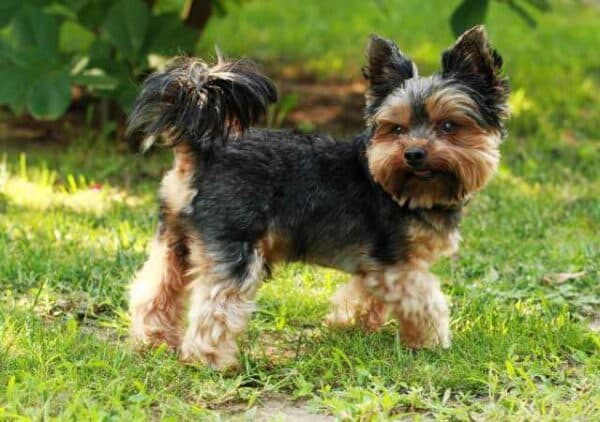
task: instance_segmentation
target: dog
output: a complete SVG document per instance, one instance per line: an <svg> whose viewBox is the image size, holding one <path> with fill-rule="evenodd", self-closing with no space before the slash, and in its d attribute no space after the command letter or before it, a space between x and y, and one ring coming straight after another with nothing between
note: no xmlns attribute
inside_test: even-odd
<svg viewBox="0 0 600 422"><path fill-rule="evenodd" d="M327 324L334 326L360 325L373 331L382 325L390 313L398 322L400 339L410 348L449 347L451 339L449 308L437 278L428 269L438 258L457 251L462 209L474 193L482 189L497 170L507 113L508 82L501 72L502 58L490 45L484 27L478 26L466 31L441 57L441 72L427 77L419 76L415 64L391 41L372 34L367 51L367 64L363 70L367 83L364 132L351 140L335 140L328 136L291 131L251 128L278 96L274 84L250 61L221 59L213 67L196 58L177 57L165 70L148 76L129 118L128 134L143 135L145 148L158 141L174 150L174 166L161 180L159 227L150 248L149 257L130 286L131 337L136 345L157 345L164 342L177 351L182 362L200 362L218 370L237 365L237 336L243 332L255 307L254 298L260 283L278 261L300 261L334 268L351 274L351 279L335 293Z"/></svg>

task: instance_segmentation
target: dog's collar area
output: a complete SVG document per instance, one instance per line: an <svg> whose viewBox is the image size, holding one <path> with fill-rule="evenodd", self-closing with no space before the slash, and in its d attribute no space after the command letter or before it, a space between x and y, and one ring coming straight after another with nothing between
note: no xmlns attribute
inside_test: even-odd
<svg viewBox="0 0 600 422"><path fill-rule="evenodd" d="M450 212L456 212L461 211L464 206L466 205L467 201L461 201L461 202L457 204L447 205L435 205L431 208L427 209L422 209L423 211L427 211Z"/></svg>
<svg viewBox="0 0 600 422"><path fill-rule="evenodd" d="M466 199L457 204L447 205L435 205L430 208L417 208L410 210L413 215L417 220L436 231L444 232L456 229L461 221L463 207L470 201Z"/></svg>
<svg viewBox="0 0 600 422"><path fill-rule="evenodd" d="M429 208L425 207L417 207L410 210L419 213L432 211L435 212L458 212L462 210L464 206L465 206L470 202L470 198L466 198L461 201L455 204L436 204Z"/></svg>

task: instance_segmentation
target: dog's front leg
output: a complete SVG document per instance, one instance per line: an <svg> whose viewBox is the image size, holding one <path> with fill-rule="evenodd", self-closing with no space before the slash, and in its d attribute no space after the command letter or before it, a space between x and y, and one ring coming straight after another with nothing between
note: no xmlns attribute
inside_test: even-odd
<svg viewBox="0 0 600 422"><path fill-rule="evenodd" d="M381 272L369 274L366 279L366 284L372 294L388 304L394 317L398 320L400 327L400 337L406 345L412 348L417 348L441 346L445 348L450 346L451 333L449 327L450 315L447 301L440 288L439 282L436 276L423 269L399 268L390 268Z"/></svg>
<svg viewBox="0 0 600 422"><path fill-rule="evenodd" d="M348 282L340 286L332 298L332 309L325 319L325 323L330 326L346 327L358 325L370 331L374 331L378 329L386 322L387 312L387 308L385 303L376 298L366 289L364 277L356 275Z"/></svg>

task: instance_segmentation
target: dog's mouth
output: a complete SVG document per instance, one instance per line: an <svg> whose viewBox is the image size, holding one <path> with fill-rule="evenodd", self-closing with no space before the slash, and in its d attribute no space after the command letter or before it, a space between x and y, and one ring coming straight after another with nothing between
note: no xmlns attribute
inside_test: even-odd
<svg viewBox="0 0 600 422"><path fill-rule="evenodd" d="M416 170L411 170L410 175L411 175L420 180L430 180L434 178L436 173L433 171L429 169L414 169Z"/></svg>

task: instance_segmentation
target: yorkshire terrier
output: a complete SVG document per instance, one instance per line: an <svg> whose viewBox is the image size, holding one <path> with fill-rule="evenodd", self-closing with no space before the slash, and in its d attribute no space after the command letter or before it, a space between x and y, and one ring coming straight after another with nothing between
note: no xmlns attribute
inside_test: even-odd
<svg viewBox="0 0 600 422"><path fill-rule="evenodd" d="M277 261L301 261L335 268L353 275L333 296L333 310L327 318L329 325L360 325L373 330L384 324L389 313L399 322L400 337L409 348L450 346L449 309L438 280L428 269L440 257L457 251L462 208L473 194L483 188L497 169L507 109L508 81L501 74L502 58L489 44L483 26L469 29L441 56L441 72L422 78L415 65L393 42L375 35L370 38L364 75L368 83L365 114L366 130L352 140L340 141L325 135L251 128L277 96L274 84L247 60L222 60L212 67L195 58L176 58L166 70L148 76L130 117L128 132L144 135L146 148L159 139L174 150L174 166L163 178L160 190L160 213L158 229L147 260L130 287L131 330L134 343L154 345L164 342L176 349L184 362L199 361L219 370L237 364L237 336L243 332L254 309L254 297L262 279Z"/></svg>

